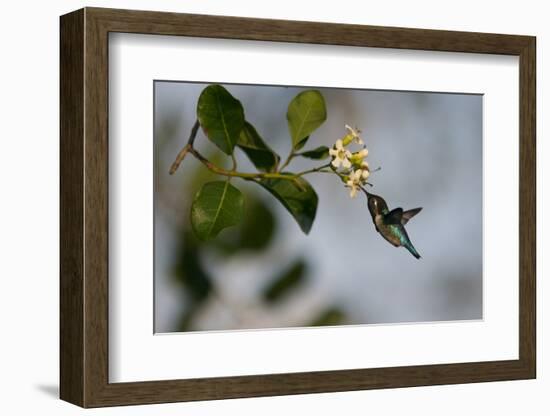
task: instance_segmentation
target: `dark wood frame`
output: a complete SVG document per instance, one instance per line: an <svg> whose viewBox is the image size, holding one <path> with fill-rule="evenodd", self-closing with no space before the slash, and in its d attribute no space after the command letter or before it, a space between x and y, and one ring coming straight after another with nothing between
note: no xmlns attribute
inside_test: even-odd
<svg viewBox="0 0 550 416"><path fill-rule="evenodd" d="M61 148L60 337L60 395L62 399L83 407L91 407L340 391L536 378L535 282L536 228L535 112L536 98L535 82L536 43L534 37L522 36L335 24L91 8L84 8L61 17L61 61ZM108 36L109 32L116 32L341 45L511 55L520 56L520 145L520 196L519 335L519 360L298 373L127 383L108 383L108 65Z"/></svg>

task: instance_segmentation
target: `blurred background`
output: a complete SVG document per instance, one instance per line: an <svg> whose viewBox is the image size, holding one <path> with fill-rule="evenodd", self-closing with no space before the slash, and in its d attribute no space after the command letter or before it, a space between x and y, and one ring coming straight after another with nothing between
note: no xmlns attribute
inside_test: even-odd
<svg viewBox="0 0 550 416"><path fill-rule="evenodd" d="M222 231L216 239L205 243L196 239L190 227L189 212L193 196L204 182L222 178L211 173L189 155L172 177L168 171L177 154L186 142L196 118L196 103L201 91L208 84L156 81L154 85L155 206L155 241L154 312L155 332L169 332L417 322L482 319L482 95L318 88L326 100L328 119L310 138L303 151L322 145L330 146L345 134L345 124L359 127L369 151L368 161L372 170L380 165L381 170L371 174L372 192L384 197L390 208L424 208L407 226L409 236L423 258L416 260L406 249L393 247L374 230L364 194L350 200L348 189L332 175L316 174L306 176L320 197L317 215L309 236L304 235L291 215L266 191L257 185L238 180L231 182L245 194L245 219L240 225ZM291 99L306 87L291 87L223 84L243 104L246 116L264 139L284 160L290 151L291 144L286 121L286 110ZM199 132L195 146L211 160L228 168L231 162ZM318 166L321 162L295 158L288 170L293 171ZM240 171L253 172L254 168L243 153L236 150Z"/></svg>

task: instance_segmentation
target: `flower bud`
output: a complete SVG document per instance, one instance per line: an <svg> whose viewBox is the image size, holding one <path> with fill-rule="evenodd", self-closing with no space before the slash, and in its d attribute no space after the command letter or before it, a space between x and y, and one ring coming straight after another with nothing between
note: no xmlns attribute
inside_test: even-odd
<svg viewBox="0 0 550 416"><path fill-rule="evenodd" d="M348 146L352 141L354 139L354 135L351 133L350 133L346 135L341 139L344 146Z"/></svg>
<svg viewBox="0 0 550 416"><path fill-rule="evenodd" d="M363 160L368 154L368 150L365 148L361 150L352 154L350 158L350 161L354 164L360 167L363 162Z"/></svg>

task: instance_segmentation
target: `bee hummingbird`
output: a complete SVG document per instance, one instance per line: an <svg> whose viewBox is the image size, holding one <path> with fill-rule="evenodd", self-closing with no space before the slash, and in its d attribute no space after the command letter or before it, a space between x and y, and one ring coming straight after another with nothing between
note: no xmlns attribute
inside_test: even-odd
<svg viewBox="0 0 550 416"><path fill-rule="evenodd" d="M374 224L376 229L382 236L386 240L396 247L404 246L415 258L419 259L421 257L411 242L404 226L410 219L420 212L422 208L417 208L405 211L401 208L396 208L390 211L385 200L381 197L370 193L364 189L361 190L366 194L368 201L368 207Z"/></svg>

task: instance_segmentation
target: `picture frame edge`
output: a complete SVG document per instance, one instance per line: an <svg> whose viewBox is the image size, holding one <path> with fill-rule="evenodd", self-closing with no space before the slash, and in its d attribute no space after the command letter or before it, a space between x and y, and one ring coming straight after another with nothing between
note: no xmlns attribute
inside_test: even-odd
<svg viewBox="0 0 550 416"><path fill-rule="evenodd" d="M532 36L508 35L309 22L95 8L80 9L60 17L60 398L84 408L109 406L344 391L536 378L536 47L536 38ZM108 33L126 32L131 33L198 36L251 40L265 40L342 45L353 37L352 46L388 47L473 53L494 53L520 56L520 235L520 340L518 360L312 372L129 383L109 383L108 376ZM221 36L211 33L213 22L223 31ZM329 30L306 34L320 25ZM417 33L420 39L399 43L404 37L413 38ZM336 32L349 30L352 35L336 36ZM246 30L246 23L252 25L254 30ZM241 21L240 25L222 23ZM461 36L466 38L453 45Z"/></svg>

